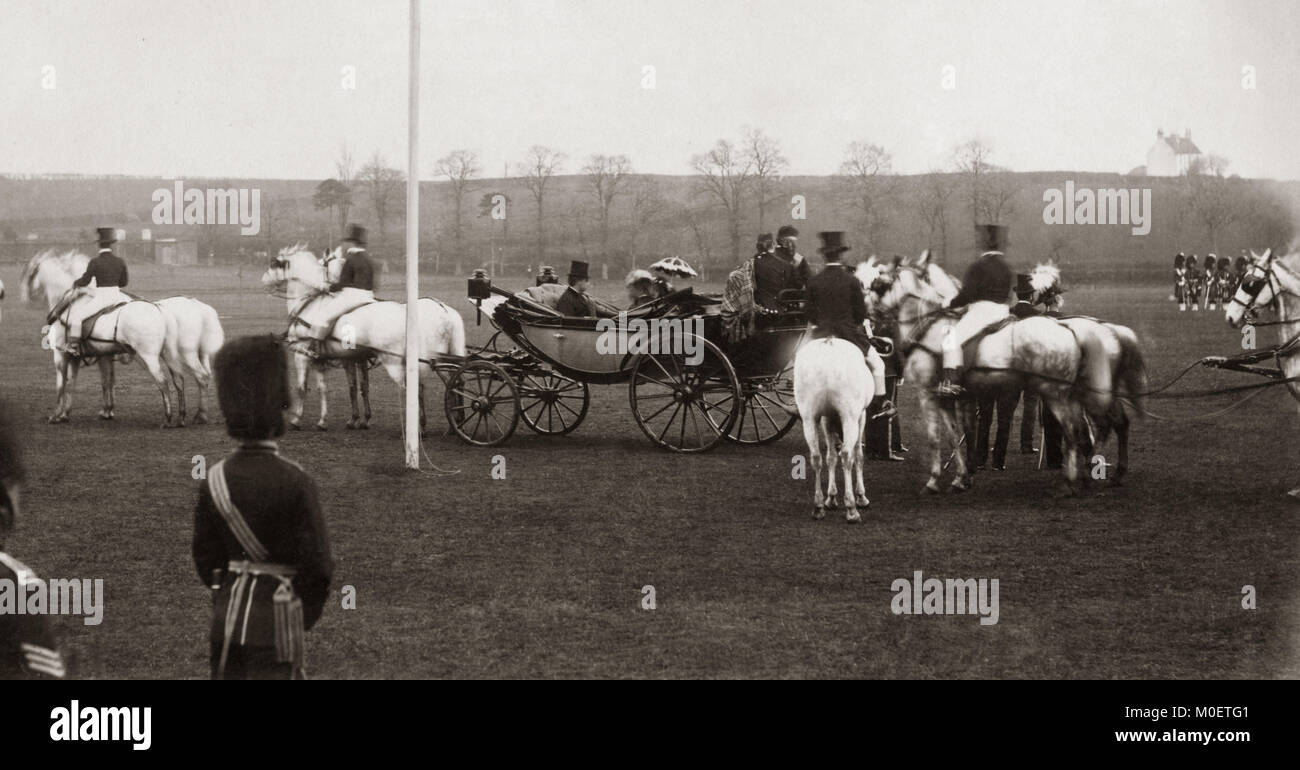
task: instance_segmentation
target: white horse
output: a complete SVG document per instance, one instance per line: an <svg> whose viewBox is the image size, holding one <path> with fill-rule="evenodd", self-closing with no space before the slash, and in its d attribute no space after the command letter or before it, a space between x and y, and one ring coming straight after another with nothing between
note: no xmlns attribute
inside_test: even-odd
<svg viewBox="0 0 1300 770"><path fill-rule="evenodd" d="M308 370L314 372L316 385L320 393L320 416L316 425L319 430L327 429L327 402L325 369L332 362L338 362L347 367L352 401L352 418L347 424L348 428L367 428L371 417L366 370L375 360L404 391L406 305L390 301L376 301L346 313L337 320L330 337L321 343L319 357L313 359L307 351L308 329L298 316L305 305L328 285L330 277L325 266L301 243L280 251L262 277L262 283L267 290L286 298L290 320L287 335L295 363L294 402L290 410L290 426L299 429L305 402ZM447 305L431 298L421 298L418 303L420 335L417 345L421 362L430 363L434 355L464 356L465 350L465 331L462 317ZM420 397L421 429L424 425L423 391L427 378L432 372L432 365L421 368ZM364 405L364 418L358 411L358 379L362 382L359 392Z"/></svg>
<svg viewBox="0 0 1300 770"><path fill-rule="evenodd" d="M866 411L874 396L874 381L860 349L849 341L832 337L808 341L797 351L793 364L794 399L800 416L814 474L814 519L823 519L827 507L834 509L837 504L837 473L842 467L844 488L843 495L847 522L860 522L860 510L869 506L863 478L863 442L867 419ZM822 490L822 474L824 466L828 472L826 494Z"/></svg>
<svg viewBox="0 0 1300 770"><path fill-rule="evenodd" d="M1261 255L1252 251L1251 265L1234 295L1226 306L1225 319L1234 329L1249 321L1258 310L1277 300L1281 345L1275 356L1286 379L1300 377L1300 315L1288 315L1300 309L1300 250L1276 259L1269 248ZM1288 381L1287 386L1295 401L1300 402L1300 385ZM1287 492L1291 498L1300 501L1300 486Z"/></svg>
<svg viewBox="0 0 1300 770"><path fill-rule="evenodd" d="M1077 400L1076 383L1088 384L1082 395L1094 401L1094 409L1105 412L1112 397L1104 368L1087 359L1072 331L1050 319L1031 317L984 336L977 345L965 383L970 396L1007 389L1032 388L1059 420L1066 445L1064 468L1067 494L1077 493L1080 480L1079 449L1085 429L1083 408ZM868 302L897 317L898 343L906 357L904 378L916 386L931 445L930 477L924 491L932 493L940 492L939 480L944 470L942 452L944 445L955 447L952 457L957 472L950 488L960 493L972 484L964 450L958 446L959 405L939 398L933 391L940 377L943 344L949 344L954 315L944 309L959 289L956 280L930 261L926 253L917 265L900 267L891 283L879 294L868 292ZM961 422L970 425L970 408L963 402ZM1091 383L1104 381L1107 387L1093 387Z"/></svg>
<svg viewBox="0 0 1300 770"><path fill-rule="evenodd" d="M163 360L167 345L168 318L162 308L150 302L132 301L102 315L95 321L90 337L82 340L82 350L98 359L104 403L99 415L101 419L114 419L113 391L114 383L113 356L124 353L135 354L153 379L163 398L165 418L163 427L173 427L173 413L168 384L168 372ZM89 259L85 255L73 252L61 254L48 250L35 255L29 262L22 275L22 300L29 301L38 293L44 294L49 309L52 313L83 272ZM72 393L82 359L66 355L63 350L66 339L66 308L59 319L54 319L44 332L44 346L51 350L56 372L57 403L55 412L49 418L50 423L68 422L72 403Z"/></svg>
<svg viewBox="0 0 1300 770"><path fill-rule="evenodd" d="M185 375L194 379L198 393L198 406L193 419L194 424L208 423L205 397L211 386L212 358L224 343L224 332L216 309L192 297L176 296L154 302L162 311L167 328L162 358L168 369L176 392L178 408L174 426L185 426L187 419ZM75 280L83 274L90 258L78 252L55 253L47 250L35 256L27 265L22 283L23 301L29 301L35 293L43 293L51 312ZM113 419L115 375L113 356L102 356L98 359L103 397L102 419ZM62 336L56 339L53 335L66 333L61 324L53 324L47 336L47 345L57 352L62 344Z"/></svg>

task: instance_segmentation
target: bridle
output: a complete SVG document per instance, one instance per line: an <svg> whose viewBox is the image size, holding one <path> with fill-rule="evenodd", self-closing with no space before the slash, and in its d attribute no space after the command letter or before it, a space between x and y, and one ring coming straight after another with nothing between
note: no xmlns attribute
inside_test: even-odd
<svg viewBox="0 0 1300 770"><path fill-rule="evenodd" d="M914 291L895 286L897 279L891 285L881 297L890 292L897 291L900 296L895 304L894 308L883 307L882 311L891 316L895 327L901 332L903 324L911 324L912 328L906 338L897 341L900 351L907 355L914 348L920 345L920 339L928 331L934 320L949 310L941 301L929 298ZM932 309L906 319L901 317L899 310L904 302L909 299L914 299L923 306L938 305ZM924 279L913 269L912 273L915 279L924 283Z"/></svg>
<svg viewBox="0 0 1300 770"><path fill-rule="evenodd" d="M1282 319L1270 322L1256 322L1254 318L1261 308L1256 304L1258 296L1266 284L1272 291L1272 298L1270 304L1286 293L1296 297L1293 292L1281 286L1274 274L1274 269L1277 265L1275 260L1270 258L1265 267L1255 264L1242 280L1241 285L1228 304L1240 304L1244 309L1242 322L1255 326L1264 326L1281 325L1300 321L1300 319ZM1237 296L1243 292L1249 300L1244 302ZM1293 276L1299 281L1300 276ZM1263 273L1257 276L1252 274Z"/></svg>

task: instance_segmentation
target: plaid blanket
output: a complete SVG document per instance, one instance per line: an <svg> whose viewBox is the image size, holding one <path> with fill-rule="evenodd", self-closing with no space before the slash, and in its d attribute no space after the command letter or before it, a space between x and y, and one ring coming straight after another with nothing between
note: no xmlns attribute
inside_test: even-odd
<svg viewBox="0 0 1300 770"><path fill-rule="evenodd" d="M730 273L725 287L721 311L725 331L730 342L737 342L751 336L755 330L756 303L754 297L754 264L752 259L746 261L739 267Z"/></svg>

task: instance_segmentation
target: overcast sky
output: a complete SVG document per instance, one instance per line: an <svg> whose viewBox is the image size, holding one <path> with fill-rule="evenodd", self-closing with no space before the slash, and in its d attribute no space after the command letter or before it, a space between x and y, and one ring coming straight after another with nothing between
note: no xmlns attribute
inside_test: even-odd
<svg viewBox="0 0 1300 770"><path fill-rule="evenodd" d="M432 178L433 161L453 148L475 149L492 177L536 143L567 153L571 172L591 153L624 153L642 173L688 174L690 156L753 125L780 140L793 174L832 174L851 140L871 140L892 152L896 171L916 174L948 163L953 145L978 136L994 146L994 161L1016 170L1124 171L1144 163L1157 129L1190 130L1200 149L1224 155L1241 175L1300 179L1300 1L1091 2L735 0L425 0L423 14L421 177ZM404 0L123 0L111 2L3 0L0 9L0 172L325 178L344 143L361 160L378 150L395 165L406 160L407 4ZM1242 88L1243 65L1255 67L1257 88ZM344 66L356 67L356 88L344 89ZM642 88L645 65L655 67L655 89ZM955 67L955 89L943 89L944 66Z"/></svg>

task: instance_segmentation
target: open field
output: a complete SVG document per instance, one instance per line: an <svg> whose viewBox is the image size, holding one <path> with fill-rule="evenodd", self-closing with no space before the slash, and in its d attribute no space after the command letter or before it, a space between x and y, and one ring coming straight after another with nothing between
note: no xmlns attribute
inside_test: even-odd
<svg viewBox="0 0 1300 770"><path fill-rule="evenodd" d="M282 449L314 475L322 491L337 565L334 589L355 586L358 608L343 611L335 599L308 640L308 670L317 677L1240 677L1296 676L1300 671L1300 510L1283 496L1300 475L1300 423L1294 402L1277 388L1210 422L1143 421L1135 426L1131 476L1123 488L1100 487L1082 499L1056 500L1049 491L1055 476L1013 453L1007 473L981 473L965 496L922 497L921 437L914 396L905 385L900 399L909 461L867 465L871 506L860 526L811 519L811 482L791 479L791 457L806 452L799 430L763 448L725 445L703 456L678 456L653 448L631 420L625 386L593 386L590 416L570 437L538 437L523 426L503 448L474 448L433 430L425 448L447 475L403 470L397 390L378 369L371 376L376 417L370 432L346 431L346 377L333 371L331 430L287 434ZM3 265L0 274L9 289L0 326L0 394L22 408L30 431L27 511L7 549L46 576L105 579L105 622L95 628L66 617L57 621L73 676L100 678L206 678L208 597L189 560L189 537L197 482L189 475L195 454L214 460L231 446L219 424L164 431L156 392L138 365L119 369L117 421L97 421L98 372L82 372L71 425L44 425L53 403L53 370L37 339L43 312L18 305L18 266ZM1089 285L1075 270L1066 307L1133 326L1145 342L1154 386L1198 357L1239 351L1238 338L1217 313L1178 313L1164 284ZM218 308L229 336L281 329L284 303L259 292L254 272L215 268L165 269L132 266L132 290L149 297L188 293ZM1000 621L983 627L974 616L899 617L890 613L891 583L920 569L928 577L999 578ZM442 278L422 288L464 310L472 343L485 339L489 326L474 328L463 279ZM1153 413L1182 418L1226 406L1230 398L1150 402ZM1242 384L1244 375L1205 371L1187 377L1178 387ZM1241 589L1257 588L1259 609L1241 609ZM640 609L643 585L656 588L657 610ZM430 400L433 427L442 427L440 389ZM491 479L492 457L505 457L507 479ZM396 297L398 276L385 275L381 295ZM620 300L618 286L604 285L596 293ZM523 286L523 276L496 283ZM313 393L305 416L316 418Z"/></svg>

